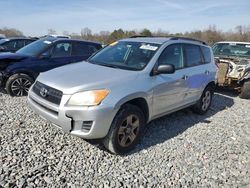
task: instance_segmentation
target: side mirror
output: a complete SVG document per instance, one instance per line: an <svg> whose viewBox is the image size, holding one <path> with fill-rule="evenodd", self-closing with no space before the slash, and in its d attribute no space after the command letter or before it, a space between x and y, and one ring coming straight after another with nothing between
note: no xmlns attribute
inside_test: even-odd
<svg viewBox="0 0 250 188"><path fill-rule="evenodd" d="M155 75L160 74L171 74L175 72L175 69L174 65L170 64L166 64L168 65L159 65L154 72Z"/></svg>
<svg viewBox="0 0 250 188"><path fill-rule="evenodd" d="M1 52L5 52L6 51L6 47L2 46L0 46L0 50Z"/></svg>
<svg viewBox="0 0 250 188"><path fill-rule="evenodd" d="M42 53L40 56L41 59L49 59L50 58L50 54L46 53Z"/></svg>

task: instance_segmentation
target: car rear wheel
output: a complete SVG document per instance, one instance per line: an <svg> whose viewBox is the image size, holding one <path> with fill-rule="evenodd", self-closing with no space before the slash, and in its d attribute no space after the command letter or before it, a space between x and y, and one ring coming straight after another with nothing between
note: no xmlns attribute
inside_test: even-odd
<svg viewBox="0 0 250 188"><path fill-rule="evenodd" d="M7 80L6 85L6 89L8 94L12 96L26 96L28 93L29 89L33 83L34 81L31 77L26 74L14 74Z"/></svg>
<svg viewBox="0 0 250 188"><path fill-rule="evenodd" d="M250 99L250 80L246 80L248 81L245 81L241 89L241 93L240 93L239 97L245 99Z"/></svg>
<svg viewBox="0 0 250 188"><path fill-rule="evenodd" d="M137 144L142 133L145 125L145 118L143 112L136 106L129 104L125 104L119 111L115 117L112 123L110 130L108 134L103 141L105 147L111 152L117 154L123 154L127 153L133 149L136 145Z"/></svg>
<svg viewBox="0 0 250 188"><path fill-rule="evenodd" d="M203 92L201 98L199 100L192 108L195 113L201 114L205 114L209 109L211 105L213 94L213 88L211 86L207 86Z"/></svg>

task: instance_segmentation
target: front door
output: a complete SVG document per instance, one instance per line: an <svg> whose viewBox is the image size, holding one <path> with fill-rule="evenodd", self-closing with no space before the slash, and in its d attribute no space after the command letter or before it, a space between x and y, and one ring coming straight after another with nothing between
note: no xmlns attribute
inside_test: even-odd
<svg viewBox="0 0 250 188"><path fill-rule="evenodd" d="M158 60L158 65L165 64L171 64L175 66L176 71L172 74L163 74L157 75L153 77L153 103L154 117L171 111L183 105L183 101L185 100L186 93L188 90L188 88L186 80L186 76L187 72L184 68L184 63L183 48L181 44L174 44L167 46L160 56Z"/></svg>
<svg viewBox="0 0 250 188"><path fill-rule="evenodd" d="M40 72L44 72L60 66L62 66L73 62L73 59L71 55L72 47L72 43L67 41L55 43L57 44L51 48L44 53L42 54L47 54L51 57L43 59L39 66L40 68Z"/></svg>

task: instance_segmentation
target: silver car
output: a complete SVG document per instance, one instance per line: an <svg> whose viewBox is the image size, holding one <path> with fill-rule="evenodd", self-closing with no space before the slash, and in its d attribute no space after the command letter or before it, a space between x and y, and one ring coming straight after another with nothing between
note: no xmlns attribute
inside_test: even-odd
<svg viewBox="0 0 250 188"><path fill-rule="evenodd" d="M87 61L65 66L40 74L36 81L33 85L29 92L28 101L30 107L38 114L42 117L48 120L67 133L86 139L101 139L103 144L110 152L121 154L131 151L138 141L146 124L154 119L184 108L191 106L194 111L200 114L204 114L210 107L217 74L217 70L211 48L203 42L191 39L174 37L170 38L144 37L134 37L115 42L106 47L91 57Z"/></svg>

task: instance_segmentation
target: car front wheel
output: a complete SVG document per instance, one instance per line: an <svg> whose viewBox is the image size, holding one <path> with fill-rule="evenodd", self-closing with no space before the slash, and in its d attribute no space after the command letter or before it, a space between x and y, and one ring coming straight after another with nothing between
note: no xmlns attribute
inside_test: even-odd
<svg viewBox="0 0 250 188"><path fill-rule="evenodd" d="M117 154L123 154L127 153L133 149L136 145L137 144L142 133L145 125L145 118L143 113L137 106L129 104L125 104L119 111L115 117L113 121L109 132L103 142L105 147L111 152Z"/></svg>
<svg viewBox="0 0 250 188"><path fill-rule="evenodd" d="M25 74L14 74L7 80L6 85L6 89L8 94L12 96L26 96L28 93L29 89L33 83L34 81L31 77Z"/></svg>
<svg viewBox="0 0 250 188"><path fill-rule="evenodd" d="M241 89L241 93L240 93L239 97L245 99L250 99L250 80L246 80L248 81L245 81Z"/></svg>

